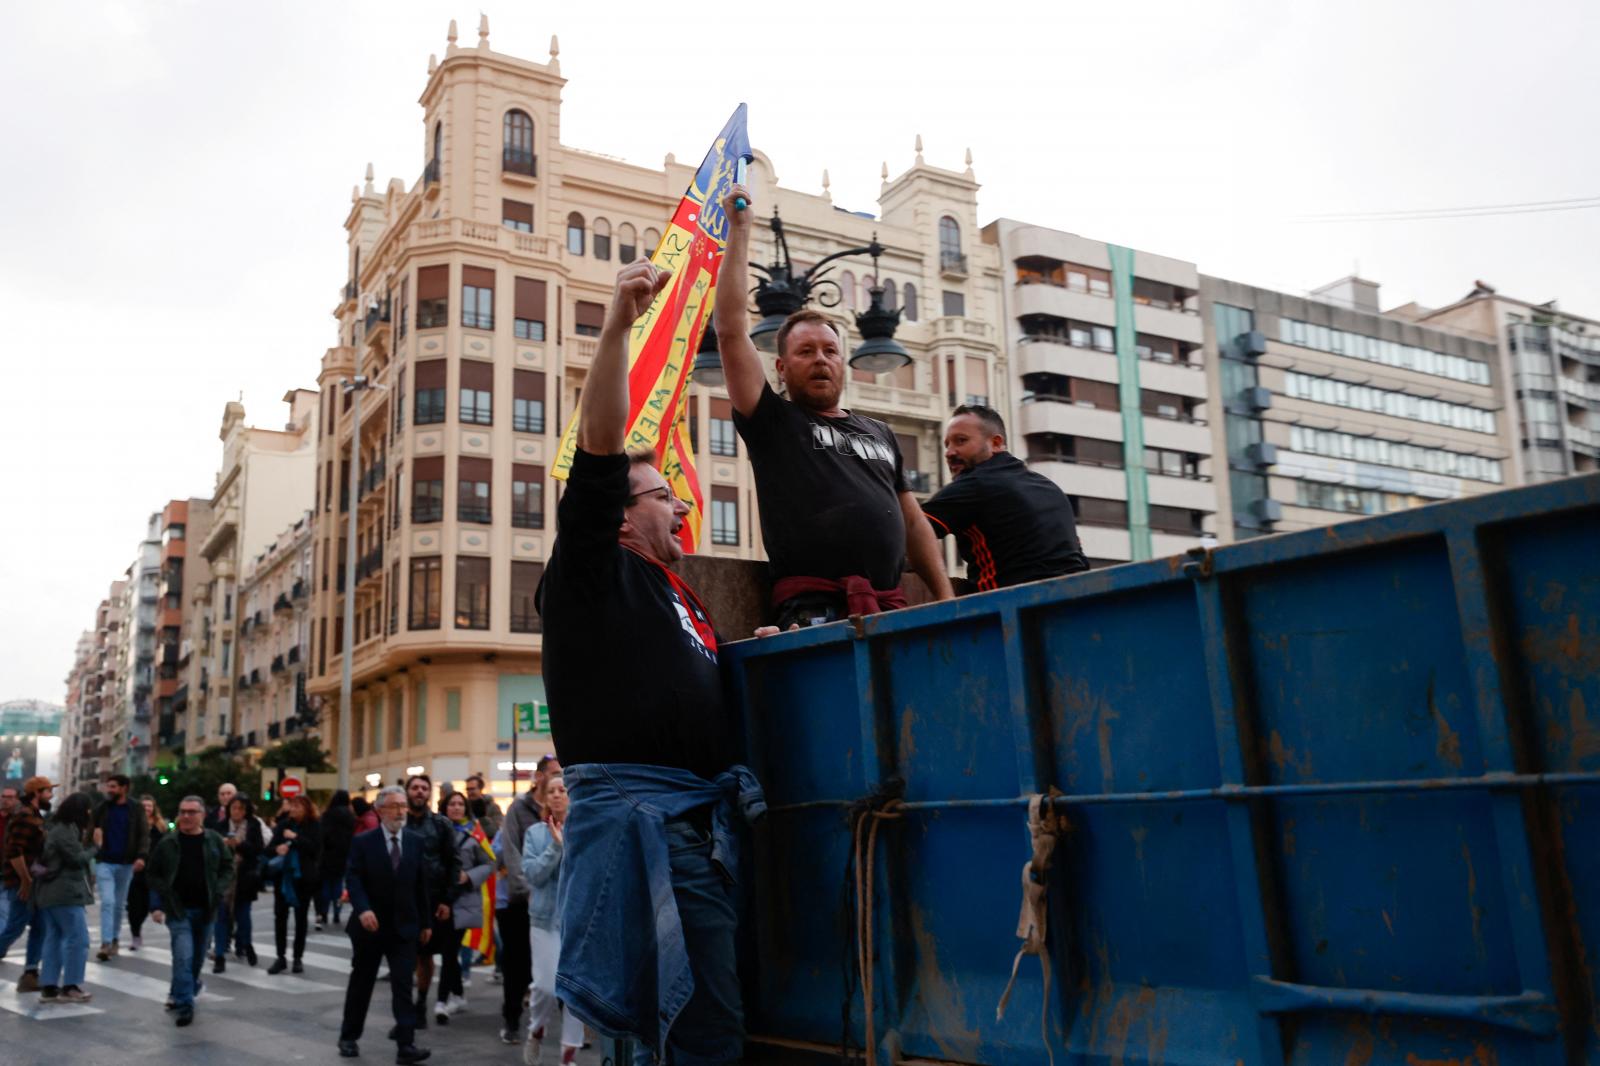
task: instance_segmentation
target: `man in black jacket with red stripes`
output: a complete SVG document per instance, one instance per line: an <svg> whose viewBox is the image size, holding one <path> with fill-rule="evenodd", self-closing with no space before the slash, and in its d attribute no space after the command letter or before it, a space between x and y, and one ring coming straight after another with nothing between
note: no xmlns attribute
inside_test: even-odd
<svg viewBox="0 0 1600 1066"><path fill-rule="evenodd" d="M937 536L955 535L969 579L980 592L1089 569L1078 539L1071 504L1059 487L1007 451L1004 419L992 408L976 404L957 407L945 427L945 458L954 479L922 506Z"/></svg>

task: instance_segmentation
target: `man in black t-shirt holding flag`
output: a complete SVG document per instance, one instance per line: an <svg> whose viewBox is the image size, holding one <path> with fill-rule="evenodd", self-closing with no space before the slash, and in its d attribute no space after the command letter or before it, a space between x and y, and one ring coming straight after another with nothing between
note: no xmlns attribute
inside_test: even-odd
<svg viewBox="0 0 1600 1066"><path fill-rule="evenodd" d="M907 484L896 437L885 423L839 407L845 370L841 340L827 316L806 308L791 315L777 334L776 368L788 399L780 398L769 386L750 336L746 294L752 203L748 190L736 184L724 204L730 226L714 309L718 345L736 428L748 447L756 484L763 537L770 561L776 626L809 625L906 605L899 586L907 559L938 600L953 598L935 535Z"/></svg>

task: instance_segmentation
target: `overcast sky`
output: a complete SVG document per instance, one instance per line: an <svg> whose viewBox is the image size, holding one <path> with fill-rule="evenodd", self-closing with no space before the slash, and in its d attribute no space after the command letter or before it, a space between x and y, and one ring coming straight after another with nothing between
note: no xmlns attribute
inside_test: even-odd
<svg viewBox="0 0 1600 1066"><path fill-rule="evenodd" d="M1383 285L1383 304L1450 302L1482 277L1507 293L1600 315L1600 209L1414 222L1304 224L1302 216L1600 197L1599 3L1233 1L1115 4L1054 0L1042 3L882 5L514 4L488 9L495 50L544 61L552 32L561 36L564 143L657 167L668 152L696 160L737 101L749 101L751 136L787 186L815 191L827 167L838 206L874 211L881 162L900 173L921 133L928 163L959 169L972 148L984 221L1003 215L1194 261L1206 272L1298 293L1356 270ZM0 238L0 298L8 312L10 410L0 422L0 465L9 507L0 534L10 608L0 614L0 697L62 698L76 638L134 553L147 516L169 499L212 492L223 403L242 394L253 424L280 425L286 388L313 385L347 262L341 224L365 167L413 182L425 163L419 98L430 52L443 54L448 19L458 19L462 45L475 45L479 7L390 2L62 2L7 7L7 57L0 69L5 217Z"/></svg>

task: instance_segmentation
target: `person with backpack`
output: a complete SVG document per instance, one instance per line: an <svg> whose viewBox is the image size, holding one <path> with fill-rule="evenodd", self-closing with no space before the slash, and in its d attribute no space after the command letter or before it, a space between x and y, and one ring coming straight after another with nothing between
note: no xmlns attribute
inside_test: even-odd
<svg viewBox="0 0 1600 1066"><path fill-rule="evenodd" d="M304 973L303 961L307 932L307 916L310 904L320 884L321 835L316 806L307 796L290 797L285 804L288 816L281 818L269 844L269 862L274 871L270 876L275 883L274 912L277 958L267 972L273 976L291 968L286 956L288 919L292 911L295 921L292 973Z"/></svg>
<svg viewBox="0 0 1600 1066"><path fill-rule="evenodd" d="M40 972L41 1003L86 1003L93 997L81 987L87 965L89 942L87 907L94 899L91 868L96 846L84 842L92 826L91 799L86 793L74 793L50 816L47 826L35 901L45 930Z"/></svg>

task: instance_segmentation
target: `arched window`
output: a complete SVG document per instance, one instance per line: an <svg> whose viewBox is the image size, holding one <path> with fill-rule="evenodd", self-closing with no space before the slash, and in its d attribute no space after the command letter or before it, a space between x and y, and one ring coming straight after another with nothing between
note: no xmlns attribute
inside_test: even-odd
<svg viewBox="0 0 1600 1066"><path fill-rule="evenodd" d="M436 123L433 136L432 161L436 163L442 158L442 123Z"/></svg>
<svg viewBox="0 0 1600 1066"><path fill-rule="evenodd" d="M659 232L653 228L649 228L644 231L641 252L646 257L653 256L661 242L661 237Z"/></svg>
<svg viewBox="0 0 1600 1066"><path fill-rule="evenodd" d="M503 123L503 170L532 176L536 173L533 146L534 125L531 118L523 111L514 109L506 113Z"/></svg>
<svg viewBox="0 0 1600 1066"><path fill-rule="evenodd" d="M959 223L952 217L947 215L941 217L939 223L939 241L941 269L962 266L964 258L961 249L961 239Z"/></svg>
<svg viewBox="0 0 1600 1066"><path fill-rule="evenodd" d="M896 283L891 279L884 281L884 308L892 311L897 307L898 295Z"/></svg>
<svg viewBox="0 0 1600 1066"><path fill-rule="evenodd" d="M623 264L632 262L639 256L636 231L632 224L624 223L618 227L617 234L619 259Z"/></svg>
<svg viewBox="0 0 1600 1066"><path fill-rule="evenodd" d="M569 214L567 221L567 251L572 255L583 256L585 248L585 222L583 217L580 213L574 212Z"/></svg>
<svg viewBox="0 0 1600 1066"><path fill-rule="evenodd" d="M908 282L903 285L902 296L904 307L904 319L912 322L918 321L917 291L913 283Z"/></svg>
<svg viewBox="0 0 1600 1066"><path fill-rule="evenodd" d="M591 248L594 258L604 261L609 261L611 257L611 228L607 219L597 217L592 224L592 241Z"/></svg>
<svg viewBox="0 0 1600 1066"><path fill-rule="evenodd" d="M845 270L839 278L839 284L843 297L843 302L846 307L852 310L856 309L858 305L857 301L856 282L855 277L851 271Z"/></svg>

